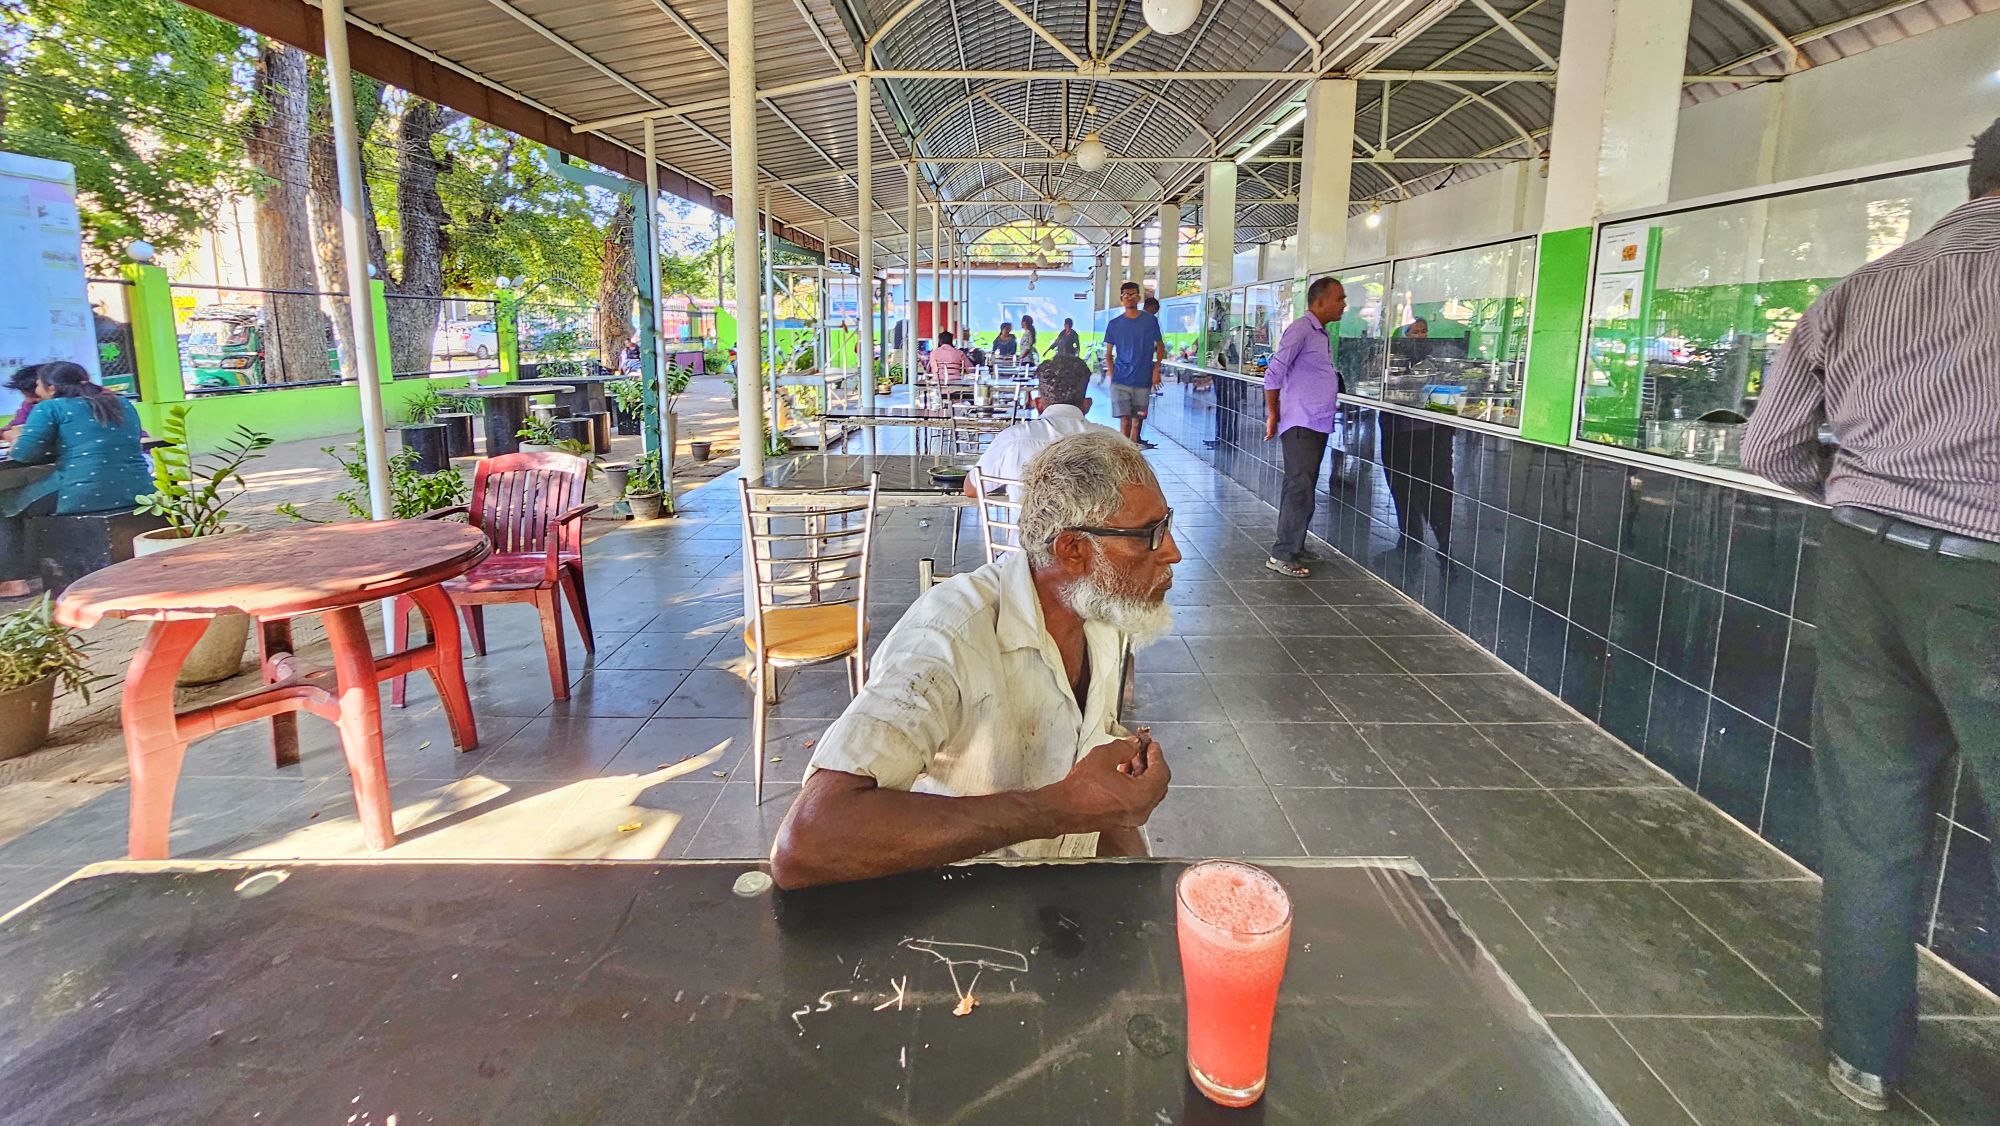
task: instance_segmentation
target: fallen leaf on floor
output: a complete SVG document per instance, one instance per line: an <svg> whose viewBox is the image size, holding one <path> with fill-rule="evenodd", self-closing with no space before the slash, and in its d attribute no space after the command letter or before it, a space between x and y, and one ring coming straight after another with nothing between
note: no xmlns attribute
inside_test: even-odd
<svg viewBox="0 0 2000 1126"><path fill-rule="evenodd" d="M728 771L717 770L710 773L719 778L724 778L728 777Z"/></svg>
<svg viewBox="0 0 2000 1126"><path fill-rule="evenodd" d="M953 1011L953 1016L962 1017L969 1014L978 1002L972 994L968 993L959 1000Z"/></svg>
<svg viewBox="0 0 2000 1126"><path fill-rule="evenodd" d="M767 761L774 763L782 762L783 760L782 756L771 756Z"/></svg>
<svg viewBox="0 0 2000 1126"><path fill-rule="evenodd" d="M424 740L418 744L417 750L421 750L426 749L433 744L429 740Z"/></svg>
<svg viewBox="0 0 2000 1126"><path fill-rule="evenodd" d="M816 740L807 739L803 742L802 746L806 749L811 749L815 744Z"/></svg>
<svg viewBox="0 0 2000 1126"><path fill-rule="evenodd" d="M622 824L618 826L618 831L622 833L637 831L643 827L643 823L639 821L635 821Z"/></svg>

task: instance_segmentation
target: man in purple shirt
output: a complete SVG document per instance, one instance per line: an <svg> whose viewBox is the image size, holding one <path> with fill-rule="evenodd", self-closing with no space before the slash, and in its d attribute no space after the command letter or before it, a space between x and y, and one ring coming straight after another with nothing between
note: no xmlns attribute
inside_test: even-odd
<svg viewBox="0 0 2000 1126"><path fill-rule="evenodd" d="M1265 440L1280 440L1285 473L1275 541L1266 568L1293 578L1310 574L1305 563L1317 558L1305 548L1307 530L1314 513L1318 475L1335 421L1340 378L1333 360L1327 325L1339 321L1347 305L1341 281L1329 276L1314 280L1307 291L1307 312L1287 326L1266 368L1264 378L1267 413Z"/></svg>

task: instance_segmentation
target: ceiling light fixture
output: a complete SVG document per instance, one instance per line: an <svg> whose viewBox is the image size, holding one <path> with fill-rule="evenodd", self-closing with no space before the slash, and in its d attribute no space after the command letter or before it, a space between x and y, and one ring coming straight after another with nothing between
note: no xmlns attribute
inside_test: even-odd
<svg viewBox="0 0 2000 1126"><path fill-rule="evenodd" d="M1192 26L1201 13L1201 0L1143 0L1142 9L1146 23L1154 33L1168 36L1180 34Z"/></svg>
<svg viewBox="0 0 2000 1126"><path fill-rule="evenodd" d="M1051 213L1053 221L1060 225L1065 225L1071 222L1075 216L1074 206L1068 201L1064 199L1060 199L1055 202Z"/></svg>
<svg viewBox="0 0 2000 1126"><path fill-rule="evenodd" d="M1306 113L1305 107L1301 106L1284 118L1268 133L1234 158L1234 163L1241 165L1249 161L1284 135L1300 125L1304 120Z"/></svg>
<svg viewBox="0 0 2000 1126"><path fill-rule="evenodd" d="M1075 160L1079 169L1087 173L1093 173L1102 169L1107 162L1109 155L1097 132L1092 132L1087 134L1077 146L1075 152Z"/></svg>
<svg viewBox="0 0 2000 1126"><path fill-rule="evenodd" d="M1378 203L1371 207L1366 216L1364 222L1366 227L1372 230L1380 227L1383 221L1383 207Z"/></svg>

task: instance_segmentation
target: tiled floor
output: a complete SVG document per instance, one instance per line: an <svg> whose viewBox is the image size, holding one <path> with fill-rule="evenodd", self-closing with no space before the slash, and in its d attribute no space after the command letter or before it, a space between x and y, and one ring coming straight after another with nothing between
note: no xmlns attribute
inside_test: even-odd
<svg viewBox="0 0 2000 1126"><path fill-rule="evenodd" d="M1173 593L1177 633L1141 654L1126 713L1165 743L1176 781L1147 830L1156 853L1175 856L1413 855L1634 1124L1874 1122L1826 1088L1816 1053L1818 884L1788 860L1354 564L1334 559L1301 583L1261 569L1272 510L1186 453L1166 444L1155 454L1185 557ZM571 637L573 699L551 705L537 634L526 610L489 610L490 655L469 661L482 749L456 754L430 690L413 682L409 710L387 713L388 760L397 803L395 857L739 857L765 854L816 739L848 699L839 667L803 672L786 684L765 749L766 801L755 804L740 629L735 493L728 482L696 494L674 525L613 532L588 551L598 651L587 656ZM190 754L173 822L176 856L362 856L350 795L329 726L306 721L300 767L272 769L258 728L242 728L200 743ZM1987 1123L2000 1103L2000 1003L1927 961L1923 1041L1908 1097L1889 1121ZM125 789L51 783L0 788L0 902L14 903L82 864L122 852ZM880 637L913 597L917 558L949 558L949 524L941 512L898 510L882 517L872 611Z"/></svg>

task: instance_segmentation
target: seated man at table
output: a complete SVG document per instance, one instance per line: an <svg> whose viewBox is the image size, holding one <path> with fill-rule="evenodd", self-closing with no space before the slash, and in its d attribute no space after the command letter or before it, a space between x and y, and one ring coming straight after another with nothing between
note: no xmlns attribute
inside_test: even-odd
<svg viewBox="0 0 2000 1126"><path fill-rule="evenodd" d="M1090 377L1089 365L1075 356L1056 356L1040 364L1036 370L1038 385L1034 404L1040 417L1016 423L995 436L976 464L983 476L1018 481L1031 458L1062 437L1088 431L1115 433L1109 428L1085 420L1092 400L1086 393ZM973 481L967 480L964 493L969 497L977 495Z"/></svg>
<svg viewBox="0 0 2000 1126"><path fill-rule="evenodd" d="M910 607L871 662L869 681L816 747L801 792L776 837L771 871L779 886L790 888L883 876L993 853L1017 857L1145 855L1142 827L1167 790L1170 770L1146 731L1130 736L1115 721L1123 645L1143 646L1171 628L1171 612L1164 600L1179 553L1170 531L1171 514L1155 477L1136 447L1115 434L1092 432L1065 437L1043 450L1025 469L1021 528L1027 549L940 584Z"/></svg>
<svg viewBox="0 0 2000 1126"><path fill-rule="evenodd" d="M971 368L971 360L965 352L955 347L953 333L941 330L938 334L936 346L931 349L928 361L930 374L935 381L942 382L963 377Z"/></svg>

